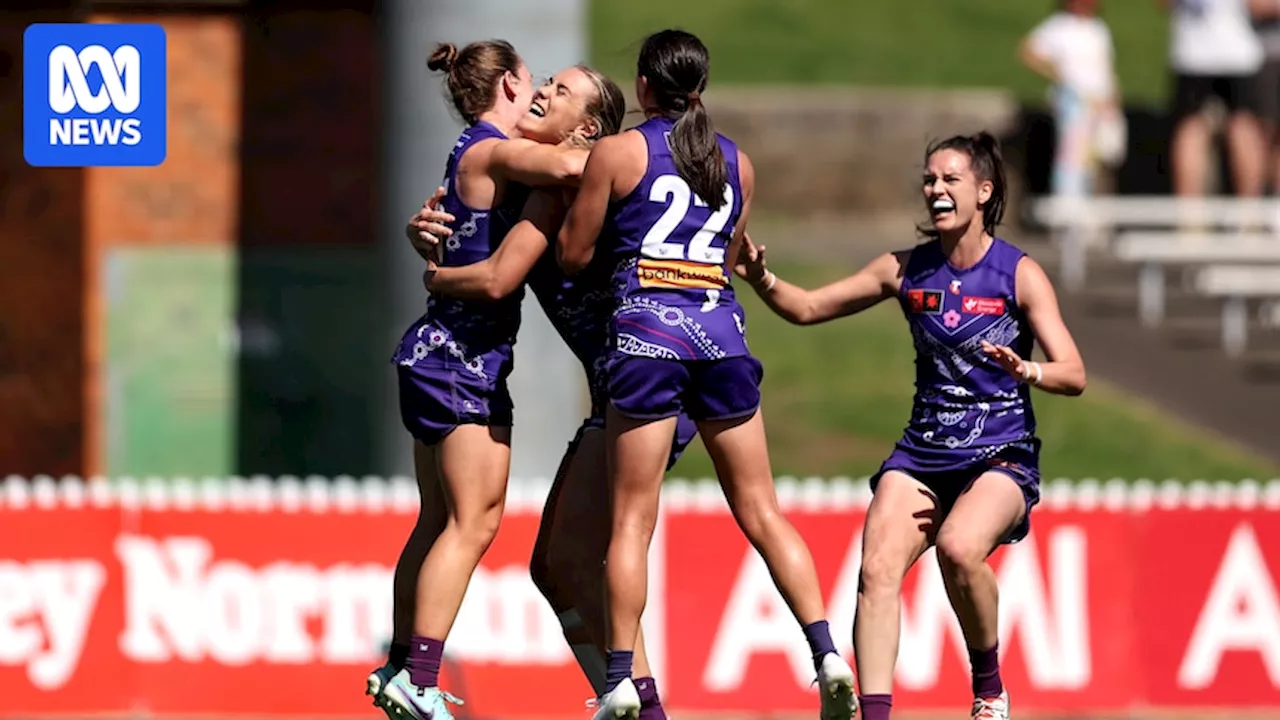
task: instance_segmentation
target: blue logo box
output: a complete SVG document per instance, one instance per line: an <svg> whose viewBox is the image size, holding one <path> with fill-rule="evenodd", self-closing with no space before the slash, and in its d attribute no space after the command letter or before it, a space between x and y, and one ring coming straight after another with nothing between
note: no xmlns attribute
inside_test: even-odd
<svg viewBox="0 0 1280 720"><path fill-rule="evenodd" d="M155 166L163 163L167 154L167 81L166 36L162 26L154 24L33 24L25 30L23 50L24 154L29 165L50 167Z"/></svg>

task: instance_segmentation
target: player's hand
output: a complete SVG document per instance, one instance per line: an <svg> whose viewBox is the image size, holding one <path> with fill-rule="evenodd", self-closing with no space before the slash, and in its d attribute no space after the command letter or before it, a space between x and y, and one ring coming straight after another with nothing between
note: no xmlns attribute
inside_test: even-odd
<svg viewBox="0 0 1280 720"><path fill-rule="evenodd" d="M438 207L445 194L445 189L441 186L410 220L406 228L406 234L416 251L425 259L431 260L438 257L440 243L452 235L452 231L447 225L456 219L451 214L440 211Z"/></svg>
<svg viewBox="0 0 1280 720"><path fill-rule="evenodd" d="M735 274L753 285L760 283L766 277L767 271L765 259L765 246L756 247L751 240L749 234L744 233L744 239L739 251L737 262L734 268Z"/></svg>
<svg viewBox="0 0 1280 720"><path fill-rule="evenodd" d="M1007 373L1021 380L1027 379L1030 375L1029 368L1026 363L1011 347L1001 345L997 346L983 339L981 343L981 349L990 357L996 360Z"/></svg>

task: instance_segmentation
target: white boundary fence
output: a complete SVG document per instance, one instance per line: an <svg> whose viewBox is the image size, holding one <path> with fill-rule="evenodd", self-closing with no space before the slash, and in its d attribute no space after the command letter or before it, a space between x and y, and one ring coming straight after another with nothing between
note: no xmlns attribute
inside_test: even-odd
<svg viewBox="0 0 1280 720"><path fill-rule="evenodd" d="M9 476L0 481L0 509L67 507L111 507L210 512L261 512L416 513L419 507L416 481L408 477L307 476L202 478L83 478L70 476L58 479L45 475L29 478ZM1280 477L1268 480L1208 481L1097 479L1058 478L1041 483L1041 508L1060 510L1140 511L1151 508L1224 508L1280 510ZM871 497L868 478L779 476L775 482L783 510L816 510L866 507ZM713 479L669 479L663 486L664 508L686 512L720 513L729 511L720 488ZM507 509L518 512L539 512L552 485L549 479L512 479L508 487Z"/></svg>

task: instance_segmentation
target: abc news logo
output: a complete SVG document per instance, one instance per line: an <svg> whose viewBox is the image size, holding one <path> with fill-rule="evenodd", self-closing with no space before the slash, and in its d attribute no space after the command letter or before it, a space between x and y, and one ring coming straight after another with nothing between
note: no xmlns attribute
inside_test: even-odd
<svg viewBox="0 0 1280 720"><path fill-rule="evenodd" d="M112 53L100 45L91 45L78 52L65 44L54 48L49 55L49 106L53 112L64 116L78 109L83 113L98 115L110 108L123 115L134 113L141 103L141 58L137 48L131 45L122 45ZM134 117L54 118L49 119L49 142L53 145L137 145L142 139L142 121ZM87 71L96 67L101 75L101 87L96 93L91 91Z"/></svg>
<svg viewBox="0 0 1280 720"><path fill-rule="evenodd" d="M68 23L64 24L32 24L24 33L24 153L30 165L55 167L154 166L163 162L167 153L167 40L162 26L151 24L114 24Z"/></svg>

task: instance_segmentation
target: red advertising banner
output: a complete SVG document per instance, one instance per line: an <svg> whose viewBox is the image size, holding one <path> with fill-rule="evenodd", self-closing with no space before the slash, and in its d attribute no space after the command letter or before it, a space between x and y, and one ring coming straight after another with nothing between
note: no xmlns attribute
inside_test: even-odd
<svg viewBox="0 0 1280 720"><path fill-rule="evenodd" d="M234 491L190 487L112 490L71 484L28 491L10 481L0 491L0 716L141 712L162 715L260 714L346 716L373 712L363 694L365 673L381 662L381 647L391 632L391 568L416 515L416 498L400 486L371 481L333 486L247 484ZM1001 588L1001 638L1005 681L1020 712L1108 712L1146 708L1280 708L1280 485L1239 489L1099 492L1050 488L1034 516L1032 536L992 557ZM665 704L672 713L809 714L817 704L807 647L756 553L747 545L715 492L678 485L667 492L654 551L646 626ZM515 486L501 532L473 581L447 649L445 685L477 716L544 717L577 712L591 692L575 666L556 619L528 578L527 565L544 488ZM894 707L954 710L968 706L968 674L963 643L930 551L907 578ZM811 546L827 598L830 623L847 654L856 598L865 490L839 482L824 487L783 484L784 508Z"/></svg>

